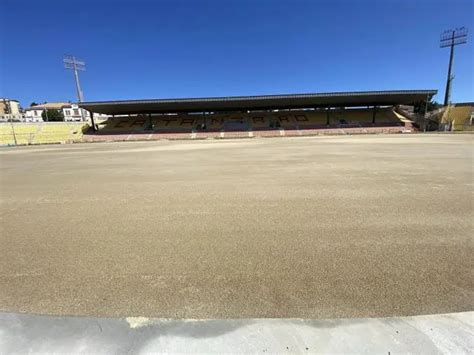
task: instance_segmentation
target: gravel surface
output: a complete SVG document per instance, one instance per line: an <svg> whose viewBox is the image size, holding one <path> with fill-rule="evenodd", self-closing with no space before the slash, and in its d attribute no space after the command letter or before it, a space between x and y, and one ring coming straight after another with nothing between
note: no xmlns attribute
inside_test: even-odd
<svg viewBox="0 0 474 355"><path fill-rule="evenodd" d="M0 149L0 310L62 315L133 316L188 318L295 317L312 318L395 316L474 310L473 242L473 135L440 135L351 136L184 142L151 142L87 144L8 148Z"/></svg>

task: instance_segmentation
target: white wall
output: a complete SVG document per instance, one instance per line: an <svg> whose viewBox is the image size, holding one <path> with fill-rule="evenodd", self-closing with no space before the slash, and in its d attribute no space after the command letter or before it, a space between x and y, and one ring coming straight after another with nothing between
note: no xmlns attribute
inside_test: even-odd
<svg viewBox="0 0 474 355"><path fill-rule="evenodd" d="M10 101L10 112L11 114L16 115L20 114L20 106L19 102L15 101Z"/></svg>
<svg viewBox="0 0 474 355"><path fill-rule="evenodd" d="M43 109L38 108L38 109L31 108L26 110L25 111L25 122L43 122L42 115Z"/></svg>
<svg viewBox="0 0 474 355"><path fill-rule="evenodd" d="M76 121L88 121L90 118L89 112L81 108L79 108L79 106L75 104L71 104L71 106L65 107L62 110L64 117L64 121L69 121L67 122Z"/></svg>

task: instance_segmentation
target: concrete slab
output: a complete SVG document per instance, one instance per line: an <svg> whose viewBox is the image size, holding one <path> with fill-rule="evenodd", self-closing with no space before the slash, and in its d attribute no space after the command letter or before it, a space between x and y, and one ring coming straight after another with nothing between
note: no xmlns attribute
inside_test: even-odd
<svg viewBox="0 0 474 355"><path fill-rule="evenodd" d="M126 353L143 354L159 352L173 353L182 352L219 353L363 353L392 354L408 353L429 354L468 354L473 352L474 326L474 312L437 315L429 315L409 317L347 319L328 320L276 319L181 320L151 319L142 317L128 318L100 318L43 316L8 313L0 313L0 353L8 354L37 352L54 353Z"/></svg>

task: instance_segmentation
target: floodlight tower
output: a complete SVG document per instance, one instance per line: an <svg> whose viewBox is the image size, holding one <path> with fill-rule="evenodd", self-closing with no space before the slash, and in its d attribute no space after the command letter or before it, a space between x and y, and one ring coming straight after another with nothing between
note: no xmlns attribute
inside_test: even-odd
<svg viewBox="0 0 474 355"><path fill-rule="evenodd" d="M442 33L440 37L440 48L450 47L450 56L446 86L445 96L444 101L444 106L448 106L451 92L451 83L454 78L451 73L454 53L454 47L461 44L465 44L467 41L467 35L468 31L466 27L462 27L451 30L448 30Z"/></svg>
<svg viewBox="0 0 474 355"><path fill-rule="evenodd" d="M80 85L78 71L85 71L85 62L82 60L77 59L75 56L69 55L65 55L63 60L64 66L67 69L72 69L74 72L74 74L78 99L79 102L83 102L84 100L82 91Z"/></svg>

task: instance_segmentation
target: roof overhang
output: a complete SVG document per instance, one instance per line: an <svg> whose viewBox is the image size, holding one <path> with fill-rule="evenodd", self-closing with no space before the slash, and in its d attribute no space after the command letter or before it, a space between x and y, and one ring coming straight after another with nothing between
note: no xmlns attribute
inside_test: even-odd
<svg viewBox="0 0 474 355"><path fill-rule="evenodd" d="M393 106L403 104L412 104L432 98L438 90L399 90L393 91L341 92L337 93L315 93L280 95L244 96L197 98L163 99L137 100L111 101L85 102L79 103L80 107L93 112L112 115L155 113L190 112L203 112L236 111L257 110L332 107L381 106Z"/></svg>

